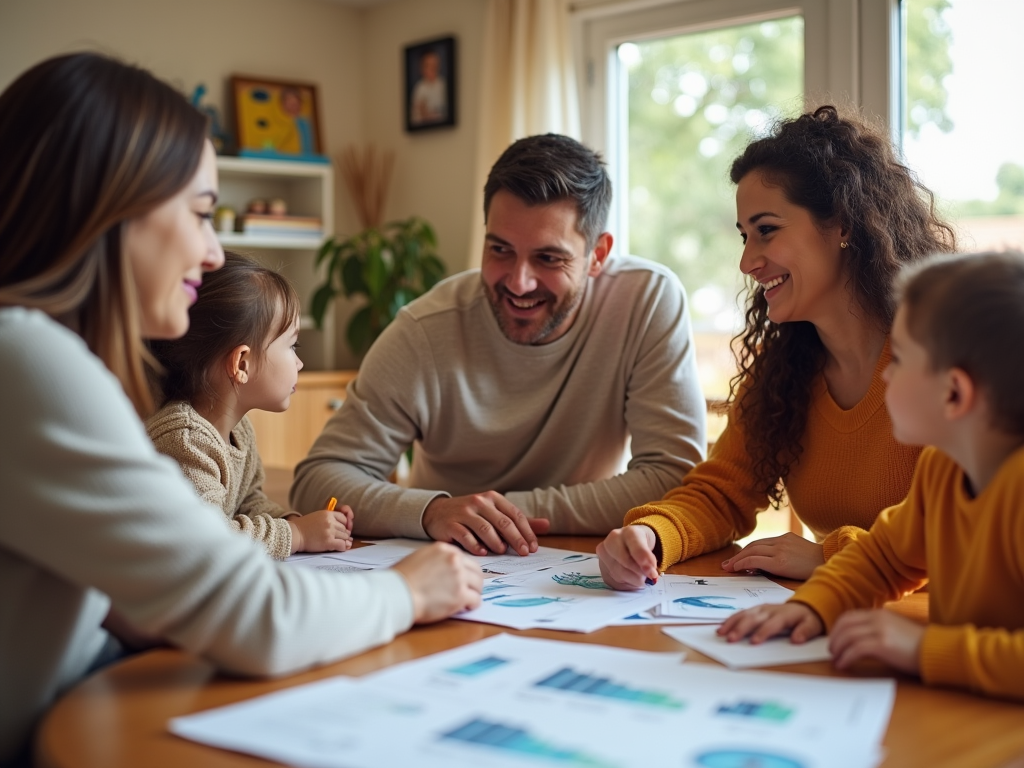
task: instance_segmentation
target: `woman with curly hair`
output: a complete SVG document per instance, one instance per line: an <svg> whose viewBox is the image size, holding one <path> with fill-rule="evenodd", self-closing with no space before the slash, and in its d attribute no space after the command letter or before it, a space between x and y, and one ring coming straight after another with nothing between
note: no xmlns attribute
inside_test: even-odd
<svg viewBox="0 0 1024 768"><path fill-rule="evenodd" d="M637 589L674 563L724 546L754 531L757 513L787 497L793 511L815 535L815 542L793 534L755 541L722 564L726 571L757 569L800 580L867 529L881 510L902 500L908 491L919 449L897 444L892 435L881 375L890 358L888 334L895 313L890 285L902 266L933 253L955 251L955 231L936 216L933 196L898 159L886 131L828 105L811 112L780 122L769 136L752 142L732 164L730 178L737 186L737 227L744 245L739 268L750 278L744 329L734 341L739 372L731 384L728 424L709 457L661 500L629 510L623 527L612 532L598 548L604 579L618 589Z"/></svg>

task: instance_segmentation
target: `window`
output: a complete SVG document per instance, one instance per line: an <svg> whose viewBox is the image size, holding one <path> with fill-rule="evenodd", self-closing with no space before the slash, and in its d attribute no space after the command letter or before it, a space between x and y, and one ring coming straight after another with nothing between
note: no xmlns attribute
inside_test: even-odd
<svg viewBox="0 0 1024 768"><path fill-rule="evenodd" d="M901 3L903 108L900 113L904 156L924 184L935 193L940 212L957 226L960 250L986 250L1010 247L1024 250L1024 143L1020 129L1024 122L1024 103L1019 99L1017 81L1024 68L1024 51L1019 42L1019 31L1024 22L1024 5L1016 0L905 0Z"/></svg>

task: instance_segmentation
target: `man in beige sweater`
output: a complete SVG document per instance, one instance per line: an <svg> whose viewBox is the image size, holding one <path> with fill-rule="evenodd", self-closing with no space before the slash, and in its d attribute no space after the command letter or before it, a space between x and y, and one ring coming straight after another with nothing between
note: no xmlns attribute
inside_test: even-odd
<svg viewBox="0 0 1024 768"><path fill-rule="evenodd" d="M332 494L355 509L355 534L367 536L406 536L454 542L475 554L508 546L523 555L536 549L536 533L607 534L631 507L659 498L704 456L705 405L698 379L684 292L676 276L658 265L632 256L610 256L612 237L605 229L612 188L599 156L571 138L549 134L515 141L492 168L485 189L486 234L481 268L453 276L402 310L369 351L345 402L297 468L291 499L294 509L310 511ZM416 443L408 489L387 481L404 450Z"/></svg>

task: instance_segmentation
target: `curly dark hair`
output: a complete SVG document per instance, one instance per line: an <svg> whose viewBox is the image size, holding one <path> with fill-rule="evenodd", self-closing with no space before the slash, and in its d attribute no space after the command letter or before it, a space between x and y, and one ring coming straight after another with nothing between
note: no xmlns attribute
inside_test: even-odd
<svg viewBox="0 0 1024 768"><path fill-rule="evenodd" d="M829 105L776 124L769 136L751 142L731 166L730 177L734 185L754 170L761 173L765 182L780 188L788 201L807 210L820 226L840 226L850 233L843 259L857 300L869 320L888 333L895 313L892 285L902 266L934 253L955 251L956 237L953 228L936 216L934 195L918 181L916 175L899 160L886 129ZM748 452L753 461L755 476L774 507L781 504L787 476L800 455L813 383L825 364L825 349L814 326L808 322L772 323L768 317L768 303L758 285L748 282L744 329L732 340L739 371L731 381L729 404L742 412Z"/></svg>

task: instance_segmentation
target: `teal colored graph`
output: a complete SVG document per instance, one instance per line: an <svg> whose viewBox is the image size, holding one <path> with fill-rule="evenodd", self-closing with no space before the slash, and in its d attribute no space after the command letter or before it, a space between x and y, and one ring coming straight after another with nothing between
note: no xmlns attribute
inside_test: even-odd
<svg viewBox="0 0 1024 768"><path fill-rule="evenodd" d="M496 591L497 591L509 588L507 586L499 582L495 582L485 583L482 588L481 594L486 595Z"/></svg>
<svg viewBox="0 0 1024 768"><path fill-rule="evenodd" d="M511 597L504 595L500 595L489 599L493 601L493 605L504 607L517 608L523 608L536 607L558 602L572 602L571 598L563 598L540 596L533 596Z"/></svg>
<svg viewBox="0 0 1024 768"><path fill-rule="evenodd" d="M616 764L610 763L575 749L549 744L531 735L525 730L477 718L441 735L442 740L455 741L512 753L521 758L529 758L556 764L581 768L617 768Z"/></svg>
<svg viewBox="0 0 1024 768"><path fill-rule="evenodd" d="M448 670L447 671L451 673L466 676L474 676L485 673L502 666L508 663L508 660L493 656L489 656Z"/></svg>
<svg viewBox="0 0 1024 768"><path fill-rule="evenodd" d="M779 703L771 701L762 702L741 701L730 705L723 705L718 708L718 714L746 717L783 723L792 716L794 710Z"/></svg>
<svg viewBox="0 0 1024 768"><path fill-rule="evenodd" d="M600 576L594 575L583 575L578 572L571 572L569 573L553 575L552 578L555 582L562 585L577 586L589 589L601 589L608 590L612 589L602 581Z"/></svg>
<svg viewBox="0 0 1024 768"><path fill-rule="evenodd" d="M709 603L710 600L734 600L735 598L723 596L689 596L675 599L673 602L688 606L700 608L722 609L732 611L736 610L735 606L724 604Z"/></svg>
<svg viewBox="0 0 1024 768"><path fill-rule="evenodd" d="M671 695L658 691L650 691L630 688L613 682L608 678L595 676L578 672L570 667L565 667L546 678L535 683L534 687L547 688L616 700L622 702L632 703L679 711L686 706L685 702L675 699Z"/></svg>
<svg viewBox="0 0 1024 768"><path fill-rule="evenodd" d="M740 750L716 750L703 753L696 758L696 765L702 768L805 768L804 764L791 758L775 754Z"/></svg>

